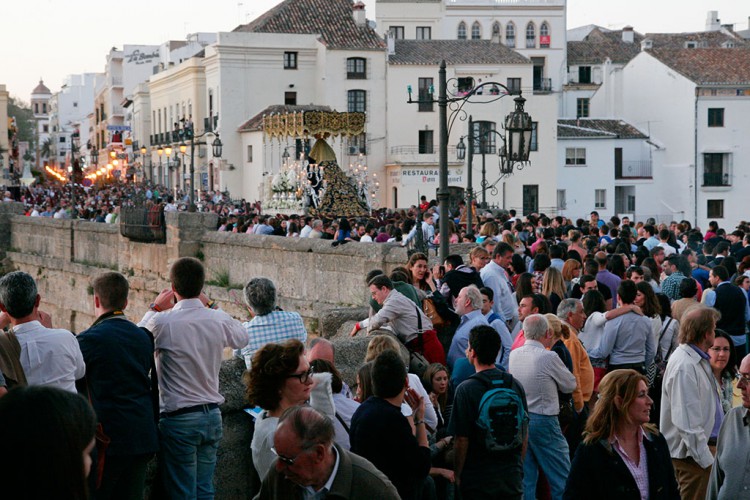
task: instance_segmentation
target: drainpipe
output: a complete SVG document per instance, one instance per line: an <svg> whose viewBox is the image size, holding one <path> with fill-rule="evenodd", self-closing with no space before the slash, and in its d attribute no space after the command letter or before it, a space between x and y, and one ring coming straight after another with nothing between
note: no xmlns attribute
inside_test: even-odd
<svg viewBox="0 0 750 500"><path fill-rule="evenodd" d="M694 113L694 220L693 222L694 226L698 226L697 220L698 216L698 179L699 181L698 166L698 94L699 90L697 85L695 90Z"/></svg>

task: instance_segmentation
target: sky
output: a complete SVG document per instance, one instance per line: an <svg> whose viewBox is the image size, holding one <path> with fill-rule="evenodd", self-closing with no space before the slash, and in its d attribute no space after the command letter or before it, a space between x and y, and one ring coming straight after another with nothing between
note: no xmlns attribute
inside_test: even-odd
<svg viewBox="0 0 750 500"><path fill-rule="evenodd" d="M70 74L103 71L107 53L113 46L121 49L124 44L157 45L167 40L184 39L187 33L228 31L253 19L277 4L280 0L210 0L129 0L125 2L103 2L99 0L10 0L4 2L0 25L0 84L5 84L10 94L27 102L41 77L52 92L58 91L65 77ZM734 24L737 30L749 29L750 3L739 0L568 0L567 19L568 29L593 23L614 30L630 24L639 33L703 31L708 10L717 10L722 24ZM376 0L365 0L368 19L375 19Z"/></svg>

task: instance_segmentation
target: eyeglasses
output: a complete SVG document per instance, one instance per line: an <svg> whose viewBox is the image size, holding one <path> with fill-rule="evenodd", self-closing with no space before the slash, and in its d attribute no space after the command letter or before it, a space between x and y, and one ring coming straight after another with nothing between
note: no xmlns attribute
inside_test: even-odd
<svg viewBox="0 0 750 500"><path fill-rule="evenodd" d="M292 374L287 376L286 378L296 378L303 384L307 384L311 377L314 372L313 367L309 367L305 372Z"/></svg>
<svg viewBox="0 0 750 500"><path fill-rule="evenodd" d="M741 384L745 385L749 385L750 383L750 375L739 373L737 373L736 378L738 387Z"/></svg>
<svg viewBox="0 0 750 500"><path fill-rule="evenodd" d="M272 453L277 456L278 460L282 463L290 467L294 465L296 460L300 457L300 455L308 451L316 445L314 443L313 445L302 449L298 454L291 458L285 456L278 453L275 447L271 447Z"/></svg>

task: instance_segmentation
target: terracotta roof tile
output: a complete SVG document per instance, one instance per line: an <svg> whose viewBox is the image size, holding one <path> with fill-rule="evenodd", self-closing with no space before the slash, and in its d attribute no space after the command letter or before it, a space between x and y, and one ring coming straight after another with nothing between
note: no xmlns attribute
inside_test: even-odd
<svg viewBox="0 0 750 500"><path fill-rule="evenodd" d="M728 42L734 42L736 47L745 47L750 46L748 42L737 36L733 36L721 31L709 31L705 32L669 33L650 33L643 36L652 41L654 49L684 49L687 42L695 42L698 48L721 48L723 43Z"/></svg>
<svg viewBox="0 0 750 500"><path fill-rule="evenodd" d="M710 85L750 85L750 48L710 48L676 49L657 48L649 51L651 55L671 68L697 84Z"/></svg>
<svg viewBox="0 0 750 500"><path fill-rule="evenodd" d="M573 120L559 119L557 129L558 138L601 138L624 139L645 139L648 137L639 130L633 126L621 120L603 119L581 119Z"/></svg>
<svg viewBox="0 0 750 500"><path fill-rule="evenodd" d="M357 25L354 20L351 0L285 0L250 23L236 27L234 32L276 33L299 34L319 34L322 41L329 49L385 50L385 42L373 29L366 24L362 26Z"/></svg>
<svg viewBox="0 0 750 500"><path fill-rule="evenodd" d="M572 41L567 43L568 53L568 65L603 64L608 57L615 64L626 64L640 52L640 43L643 38L641 34L634 32L634 41L629 43L622 41L622 30L614 31L603 31L596 27L581 41Z"/></svg>
<svg viewBox="0 0 750 500"><path fill-rule="evenodd" d="M493 42L489 40L395 40L395 53L389 57L389 64L398 65L438 65L444 59L448 65L463 64L531 64L529 59L502 44Z"/></svg>

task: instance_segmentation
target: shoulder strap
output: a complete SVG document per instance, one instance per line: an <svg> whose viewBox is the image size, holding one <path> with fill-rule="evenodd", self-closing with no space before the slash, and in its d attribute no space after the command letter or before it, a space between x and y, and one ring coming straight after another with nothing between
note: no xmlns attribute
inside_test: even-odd
<svg viewBox="0 0 750 500"><path fill-rule="evenodd" d="M335 412L335 416L336 418L341 424L347 433L348 434L350 434L350 430L349 428L343 419L338 412Z"/></svg>
<svg viewBox="0 0 750 500"><path fill-rule="evenodd" d="M423 334L423 328L420 311L415 304L415 309L417 316L418 324L417 333L417 337L419 340L419 349L420 353L424 353Z"/></svg>
<svg viewBox="0 0 750 500"><path fill-rule="evenodd" d="M486 386L487 390L494 388L493 385L493 381L498 379L489 376L485 371L481 371L483 372L475 373L468 378L472 378L481 382ZM510 388L512 385L512 380L507 372L500 372L500 377L503 381L505 388Z"/></svg>
<svg viewBox="0 0 750 500"><path fill-rule="evenodd" d="M673 319L673 318L670 317L668 321L664 324L660 333L659 339L659 343L660 343L668 328Z"/></svg>
<svg viewBox="0 0 750 500"><path fill-rule="evenodd" d="M151 396L154 412L154 420L158 423L160 415L159 385L155 361L155 352L151 355L151 364L150 368L151 376ZM155 351L155 343L154 337L151 331L144 327L140 327L148 336L151 340L152 350Z"/></svg>

